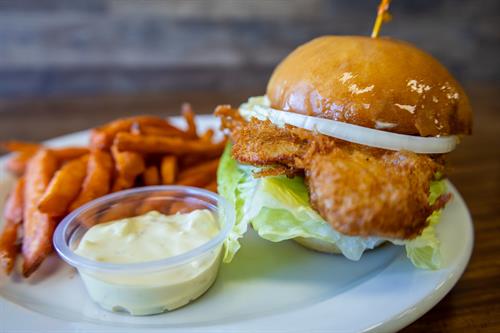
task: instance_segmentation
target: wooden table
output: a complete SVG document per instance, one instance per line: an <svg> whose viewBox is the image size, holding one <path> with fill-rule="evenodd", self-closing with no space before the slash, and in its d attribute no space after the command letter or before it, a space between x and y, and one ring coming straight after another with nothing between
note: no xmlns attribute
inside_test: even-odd
<svg viewBox="0 0 500 333"><path fill-rule="evenodd" d="M468 88L475 113L474 135L463 140L458 149L449 156L450 167L449 177L462 194L471 211L475 226L475 245L473 255L466 272L455 287L435 308L404 330L406 332L500 332L500 87L476 87ZM136 96L108 97L89 97L9 102L0 101L0 140L9 139L41 140L87 128L117 117L140 113L167 115L176 115L183 101L190 101L198 113L210 113L218 103L231 103L235 106L249 96L263 93L258 91L249 91L236 93L206 92L173 93Z"/></svg>

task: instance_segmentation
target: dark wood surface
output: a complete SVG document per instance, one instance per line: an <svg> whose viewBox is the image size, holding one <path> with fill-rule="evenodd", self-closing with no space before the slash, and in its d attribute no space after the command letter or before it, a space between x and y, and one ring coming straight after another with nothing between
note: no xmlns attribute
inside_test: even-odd
<svg viewBox="0 0 500 333"><path fill-rule="evenodd" d="M473 104L475 115L474 135L463 140L458 149L449 155L449 177L463 196L472 214L475 227L475 243L473 255L465 273L453 290L435 307L403 331L408 332L500 332L500 87L470 86L468 90ZM41 140L87 128L117 117L141 113L168 115L176 115L183 101L190 101L198 113L210 113L218 103L231 103L235 105L244 100L247 96L262 93L256 90L236 93L206 92L192 92L144 95L139 96L87 97L46 100L28 100L13 102L0 101L0 140L11 139Z"/></svg>

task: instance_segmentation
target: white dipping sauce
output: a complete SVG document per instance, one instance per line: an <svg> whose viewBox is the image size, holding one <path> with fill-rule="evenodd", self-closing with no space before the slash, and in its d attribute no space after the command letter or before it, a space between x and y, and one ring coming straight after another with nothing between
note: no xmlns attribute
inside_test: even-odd
<svg viewBox="0 0 500 333"><path fill-rule="evenodd" d="M196 210L188 214L164 215L155 211L139 216L96 225L87 231L75 250L76 254L95 261L120 264L129 264L160 260L185 253L208 242L219 233L219 225L212 212L206 210ZM81 276L92 299L106 309L113 311L126 311L134 315L147 315L175 309L202 295L215 280L220 262L221 245L208 253L203 254L184 264L160 268L154 271L131 272L125 266L123 272L115 272L80 270Z"/></svg>

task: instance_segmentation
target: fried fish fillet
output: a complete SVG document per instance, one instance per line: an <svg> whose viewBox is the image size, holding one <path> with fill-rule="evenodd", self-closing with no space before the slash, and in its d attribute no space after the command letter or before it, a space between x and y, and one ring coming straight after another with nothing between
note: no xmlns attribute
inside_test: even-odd
<svg viewBox="0 0 500 333"><path fill-rule="evenodd" d="M222 118L222 126L229 131L233 144L232 156L240 163L261 166L275 166L277 174L282 170L299 170L305 173L310 195L311 204L332 227L343 234L354 236L375 236L402 239L410 239L418 236L427 225L427 218L435 208L429 205L428 200L430 183L434 178L435 173L443 170L443 162L438 158L407 152L388 151L350 143L290 126L280 128L267 121L252 120L247 122L240 118L236 110L223 106L215 112Z"/></svg>

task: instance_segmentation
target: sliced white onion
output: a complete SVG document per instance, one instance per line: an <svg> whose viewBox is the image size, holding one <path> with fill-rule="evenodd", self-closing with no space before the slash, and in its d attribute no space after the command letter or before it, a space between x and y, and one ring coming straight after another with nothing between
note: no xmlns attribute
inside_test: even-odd
<svg viewBox="0 0 500 333"><path fill-rule="evenodd" d="M253 100L251 98L248 103L242 105L239 110L240 114L247 120L253 117L263 121L268 120L277 126L282 127L286 124L343 140L372 147L398 151L403 150L424 154L437 154L450 152L455 148L458 142L458 136L434 137L423 137L399 134L360 126L342 122L273 109L266 105L265 101L259 100L260 103L256 104L257 98Z"/></svg>

